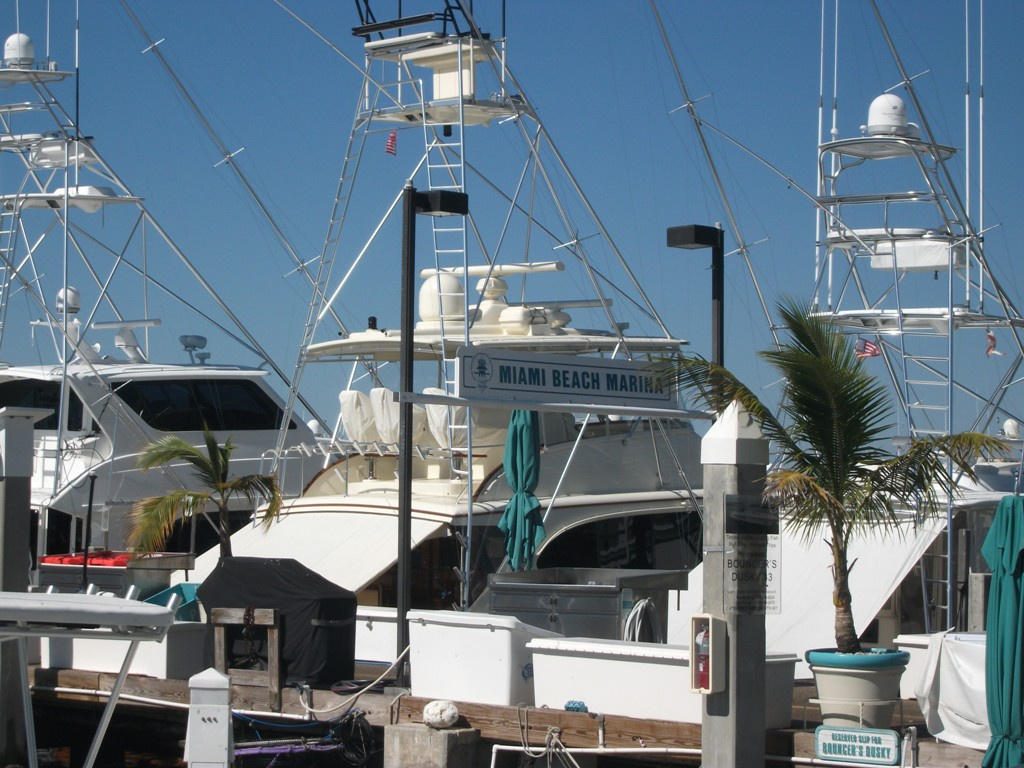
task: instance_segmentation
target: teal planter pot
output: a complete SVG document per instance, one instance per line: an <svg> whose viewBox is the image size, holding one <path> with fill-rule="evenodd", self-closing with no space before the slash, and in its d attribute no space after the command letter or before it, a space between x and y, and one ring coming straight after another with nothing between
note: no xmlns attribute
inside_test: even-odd
<svg viewBox="0 0 1024 768"><path fill-rule="evenodd" d="M805 651L805 661L813 666L822 666L834 668L851 668L856 669L896 667L906 667L910 657L909 652L895 649L879 648L872 648L860 653L852 654L839 652L834 649L817 649Z"/></svg>
<svg viewBox="0 0 1024 768"><path fill-rule="evenodd" d="M895 707L899 701L900 679L909 660L909 652L877 648L857 654L840 653L834 650L822 649L806 651L805 657L814 676L824 725L847 727L890 728Z"/></svg>

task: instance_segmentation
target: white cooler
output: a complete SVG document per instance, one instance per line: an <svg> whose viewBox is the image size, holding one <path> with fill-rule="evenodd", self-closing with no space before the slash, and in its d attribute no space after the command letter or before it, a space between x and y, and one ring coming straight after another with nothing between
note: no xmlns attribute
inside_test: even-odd
<svg viewBox="0 0 1024 768"><path fill-rule="evenodd" d="M900 699L916 699L916 689L925 669L927 660L930 635L926 634L906 634L895 637L894 644L898 650L906 651L911 655L906 668L900 680Z"/></svg>
<svg viewBox="0 0 1024 768"><path fill-rule="evenodd" d="M409 611L411 694L418 697L511 706L521 703L530 705L534 704L534 673L528 643L538 638L558 638L557 634L522 623L513 617L457 611Z"/></svg>
<svg viewBox="0 0 1024 768"><path fill-rule="evenodd" d="M397 650L397 609L393 607L366 606L358 605L356 611L355 652L355 662L388 665L394 661Z"/></svg>
<svg viewBox="0 0 1024 768"><path fill-rule="evenodd" d="M591 712L700 724L702 717L701 695L690 691L689 650L688 646L581 638L533 639L527 647L533 652L535 700L537 706L563 709L568 701L581 701ZM797 656L793 654L768 654L766 661L766 729L788 728L791 722L794 673Z"/></svg>

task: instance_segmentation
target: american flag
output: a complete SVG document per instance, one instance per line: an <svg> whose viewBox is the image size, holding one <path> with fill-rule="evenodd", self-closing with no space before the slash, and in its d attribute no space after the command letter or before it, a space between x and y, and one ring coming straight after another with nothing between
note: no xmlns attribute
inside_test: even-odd
<svg viewBox="0 0 1024 768"><path fill-rule="evenodd" d="M880 355L880 349L877 344L867 339L862 338L858 338L854 348L857 359L863 359Z"/></svg>
<svg viewBox="0 0 1024 768"><path fill-rule="evenodd" d="M391 155L396 155L397 131L392 131L387 138L385 148L385 152Z"/></svg>

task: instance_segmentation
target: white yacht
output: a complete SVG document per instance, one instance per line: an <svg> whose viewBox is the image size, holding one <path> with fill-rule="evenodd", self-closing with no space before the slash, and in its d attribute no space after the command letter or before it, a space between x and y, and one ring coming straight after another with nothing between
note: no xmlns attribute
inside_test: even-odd
<svg viewBox="0 0 1024 768"><path fill-rule="evenodd" d="M853 608L856 626L881 645L890 645L899 633L929 633L949 628L983 631L988 570L979 552L1000 499L1021 489L1020 367L1024 357L1024 318L1011 291L1000 282L999 255L985 245L983 214L970 210L957 183L968 161L931 129L928 111L877 8L877 30L865 33L883 44L892 59L880 63L878 96L851 109L849 98L837 97L845 85L862 79L863 72L844 72L840 52L849 46L868 49L868 41L838 23L827 3L823 8L822 33L822 60L836 59L834 68L822 68L821 93L835 96L820 99L816 186L805 195L813 202L817 225L814 247L807 254L811 310L846 333L865 364L891 392L896 431L893 450L910 440L971 430L1003 435L1010 448L1007 455L976 464L977 480L957 479L958 493L946 500L936 516L926 517L913 510L903 512L895 532L858 537L851 545ZM801 541L782 531L780 546L782 611L766 617L768 649L791 650L833 646L831 620L802 606L830 606L830 585L821 543ZM690 588L677 604L682 618L700 609L701 568L691 571Z"/></svg>
<svg viewBox="0 0 1024 768"><path fill-rule="evenodd" d="M504 35L485 32L465 8L379 21L367 6L354 34L361 44L365 75L323 255L294 381L340 366L340 415L333 438L342 457L322 471L267 532L252 526L234 534L235 555L294 558L373 605L394 605L402 483L401 402L412 402L410 470L413 605L437 608L472 604L505 558L504 536L496 526L512 493L503 465L511 409L540 412L540 470L536 488L545 534L532 565L684 570L700 560L700 443L687 412L647 374L646 361L679 355L685 342L669 332L559 155L529 98L507 64ZM380 295L360 293L357 275L398 269L400 252L410 259L403 271L408 316L386 321ZM321 323L333 301L371 317L364 331L338 333ZM384 212L379 222L348 218L346 201L356 194L378 195ZM215 566L215 556L200 557L189 577L200 580ZM404 388L400 379L403 354L416 371L412 388ZM442 210L446 194L469 204L458 212ZM332 267L345 273L335 285L328 281ZM397 293L388 303L398 311Z"/></svg>
<svg viewBox="0 0 1024 768"><path fill-rule="evenodd" d="M203 425L235 444L232 473L277 472L286 490L296 495L321 459L305 462L315 441L307 424L283 416L284 403L268 380L274 365L250 331L244 328L142 203L103 160L93 139L79 133L76 115L67 111L58 95L72 95L76 72L62 70L54 59L37 59L33 39L20 30L6 39L0 75L0 169L5 186L0 192L0 361L0 407L39 408L50 412L36 424L31 506L38 519L37 556L81 551L85 548L125 549L125 515L135 501L186 485L191 479L183 465L140 473L135 465L142 447L171 432L200 445ZM249 366L219 364L211 360L212 351L224 338L237 346ZM189 327L169 329L160 320L161 313L188 318ZM159 354L177 362L154 363ZM193 544L185 537L179 544L185 549Z"/></svg>

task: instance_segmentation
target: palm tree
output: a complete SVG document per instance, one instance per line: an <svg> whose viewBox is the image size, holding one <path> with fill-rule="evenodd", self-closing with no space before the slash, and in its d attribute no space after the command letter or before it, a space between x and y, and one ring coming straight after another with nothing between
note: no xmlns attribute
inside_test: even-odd
<svg viewBox="0 0 1024 768"><path fill-rule="evenodd" d="M218 445L216 438L207 428L203 430L206 452L175 435L168 435L147 446L139 457L138 466L144 470L177 462L190 464L202 490L177 489L160 496L142 499L134 505L130 518L129 545L146 552L157 551L163 547L178 516L188 518L200 513L206 516L206 509L212 502L219 512L215 527L218 533L221 557L232 557L229 520L229 501L236 496L243 496L254 510L260 500L268 503L261 523L268 528L279 513L282 501L281 491L275 477L267 475L248 475L236 478L228 478L229 462L234 446L229 437L223 446Z"/></svg>
<svg viewBox="0 0 1024 768"><path fill-rule="evenodd" d="M764 498L781 511L786 527L799 532L807 544L823 532L831 549L836 648L848 653L861 651L851 608L849 544L854 533L870 528L894 529L898 524L897 510L915 509L934 514L944 496L957 492L951 467L973 478L973 458L1006 448L1001 440L976 432L913 439L905 451L895 456L881 446L891 429L889 400L884 388L869 374L844 335L824 319L810 315L806 307L786 299L777 307L789 338L779 346L760 353L783 377L783 395L779 419L727 369L696 357L664 362L660 373L682 390L701 399L717 413L735 399L751 414L773 445L777 457L765 480Z"/></svg>

